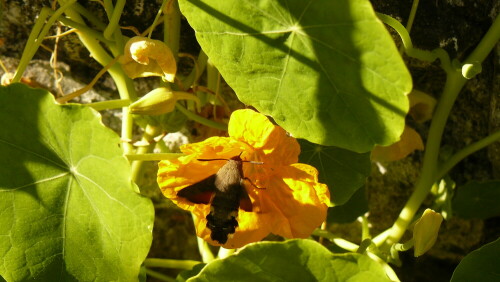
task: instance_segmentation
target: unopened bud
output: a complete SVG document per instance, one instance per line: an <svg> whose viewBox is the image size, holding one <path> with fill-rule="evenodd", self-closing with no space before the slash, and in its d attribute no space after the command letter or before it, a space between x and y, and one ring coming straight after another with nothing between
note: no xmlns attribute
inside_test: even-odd
<svg viewBox="0 0 500 282"><path fill-rule="evenodd" d="M135 114L150 115L159 115L168 113L173 111L175 107L176 102L181 99L188 100L193 100L199 104L199 99L195 96L186 92L172 91L167 88L161 87L153 90L139 99L135 102L131 104L129 108L131 113Z"/></svg>
<svg viewBox="0 0 500 282"><path fill-rule="evenodd" d="M434 211L430 209L426 209L420 219L416 222L413 230L414 248L414 256L416 257L420 256L429 250L436 242L440 226L442 222L443 218L441 214Z"/></svg>

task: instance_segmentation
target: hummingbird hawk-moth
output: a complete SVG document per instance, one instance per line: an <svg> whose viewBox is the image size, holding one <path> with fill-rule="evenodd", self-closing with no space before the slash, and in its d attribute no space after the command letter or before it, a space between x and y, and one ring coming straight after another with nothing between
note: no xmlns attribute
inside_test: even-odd
<svg viewBox="0 0 500 282"><path fill-rule="evenodd" d="M240 208L246 211L252 211L252 204L245 188L243 180L249 180L243 176L242 164L247 161L241 160L241 154L230 159L197 159L200 161L207 161L226 160L227 162L219 169L217 173L199 182L189 186L179 191L177 195L197 204L207 204L211 205L210 213L206 216L207 226L211 231L211 239L224 245L227 242L229 234L234 234L238 224L237 220L238 210Z"/></svg>

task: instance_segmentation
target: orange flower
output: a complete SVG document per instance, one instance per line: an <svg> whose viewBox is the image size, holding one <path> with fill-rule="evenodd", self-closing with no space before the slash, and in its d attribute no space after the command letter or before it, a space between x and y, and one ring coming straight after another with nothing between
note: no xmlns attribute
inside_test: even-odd
<svg viewBox="0 0 500 282"><path fill-rule="evenodd" d="M180 207L193 213L195 217L195 226L197 235L212 244L230 248L238 248L252 242L259 241L270 233L276 234L287 238L305 238L325 220L329 202L329 191L326 185L318 182L318 173L315 168L305 164L297 163L300 150L299 144L280 127L273 124L263 115L251 110L238 110L232 114L229 122L228 137L211 137L202 142L184 145L180 149L187 155L171 161L166 160L159 163L158 182L164 195ZM242 199L247 193L251 203L251 209L241 206L232 213L230 208L225 214L227 222L221 225L220 218L215 219L216 227L214 227L214 213L219 213L220 205L211 209L210 200L213 206L215 197L234 199L230 196L216 196L222 193L218 192L211 198L198 201L186 196L189 189L204 186L207 190L215 177L205 180L215 174L232 159L239 162L239 155L242 161L242 186L237 185L237 189L243 186ZM228 222L234 222L234 219L238 220L233 229ZM227 238L219 239L220 232L225 233ZM225 159L206 161L200 159ZM204 184L191 186L202 181ZM234 173L239 174L235 167Z"/></svg>

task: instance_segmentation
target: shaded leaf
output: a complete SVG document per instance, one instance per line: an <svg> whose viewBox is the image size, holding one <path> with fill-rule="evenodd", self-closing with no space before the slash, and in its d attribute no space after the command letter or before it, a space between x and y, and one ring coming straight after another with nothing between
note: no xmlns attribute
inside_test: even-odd
<svg viewBox="0 0 500 282"><path fill-rule="evenodd" d="M368 212L368 204L365 192L364 186L363 186L355 192L347 202L342 205L332 207L328 209L327 216L327 223L349 223L354 221L360 216Z"/></svg>
<svg viewBox="0 0 500 282"><path fill-rule="evenodd" d="M479 219L484 219L500 215L500 207L499 203L500 195L500 181L480 182L472 181L457 189L455 196L452 200L452 206L454 214L466 219L476 218Z"/></svg>
<svg viewBox="0 0 500 282"><path fill-rule="evenodd" d="M334 205L344 205L349 199L365 182L366 178L371 173L371 168L370 157L368 153L361 154L339 148L328 146L322 146L298 139L301 149L301 153L299 157L299 162L309 164L317 168L319 172L319 182L327 184L329 188L331 196L331 200Z"/></svg>
<svg viewBox="0 0 500 282"><path fill-rule="evenodd" d="M35 279L39 281L137 281L140 267L148 252L152 240L153 208L150 200L142 197L135 192L136 186L130 182L130 167L121 150L119 137L109 129L103 126L98 113L84 106L76 105L56 105L53 97L47 91L31 89L20 84L0 88L0 119L3 123L0 133L0 166L2 170L0 174L0 273L8 281L25 281Z"/></svg>
<svg viewBox="0 0 500 282"><path fill-rule="evenodd" d="M196 276L192 277L190 281L389 281L380 265L366 256L354 253L340 254L333 254L317 242L310 240L291 240L284 242L264 242L248 245L237 254L221 260L216 260L209 264Z"/></svg>
<svg viewBox="0 0 500 282"><path fill-rule="evenodd" d="M375 144L388 145L398 140L404 128L404 121L408 108L408 100L405 94L409 93L412 87L411 77L388 32L376 16L368 0L323 0L313 1L291 0L225 0L180 0L179 4L182 12L196 32L200 45L242 102L253 106L261 112L272 116L276 122L297 138L303 138L318 144L336 146L358 152L368 152Z"/></svg>
<svg viewBox="0 0 500 282"><path fill-rule="evenodd" d="M485 281L499 281L500 276L499 272L500 266L500 239L485 245L478 249L473 251L466 256L462 260L455 270L450 281L454 282Z"/></svg>

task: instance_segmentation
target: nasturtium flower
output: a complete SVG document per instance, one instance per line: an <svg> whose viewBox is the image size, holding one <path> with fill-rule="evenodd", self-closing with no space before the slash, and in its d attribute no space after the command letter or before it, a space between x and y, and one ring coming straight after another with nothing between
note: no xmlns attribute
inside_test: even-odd
<svg viewBox="0 0 500 282"><path fill-rule="evenodd" d="M324 184L318 182L318 172L314 167L298 162L300 147L296 139L290 136L280 127L273 124L262 114L249 109L236 111L231 115L228 127L229 137L211 137L201 142L183 145L180 150L187 155L174 160L161 161L159 165L158 182L163 194L181 208L190 211L194 214L197 235L213 245L220 245L226 248L239 248L249 243L259 241L271 233L288 238L306 238L325 220L330 198L328 187ZM180 191L217 173L227 160L202 161L208 159L230 159L239 155L243 161L244 186L252 205L251 211L239 207L237 214L238 225L235 231L224 244L211 239L211 231L207 226L207 217L210 213L210 205L194 203L178 195Z"/></svg>

